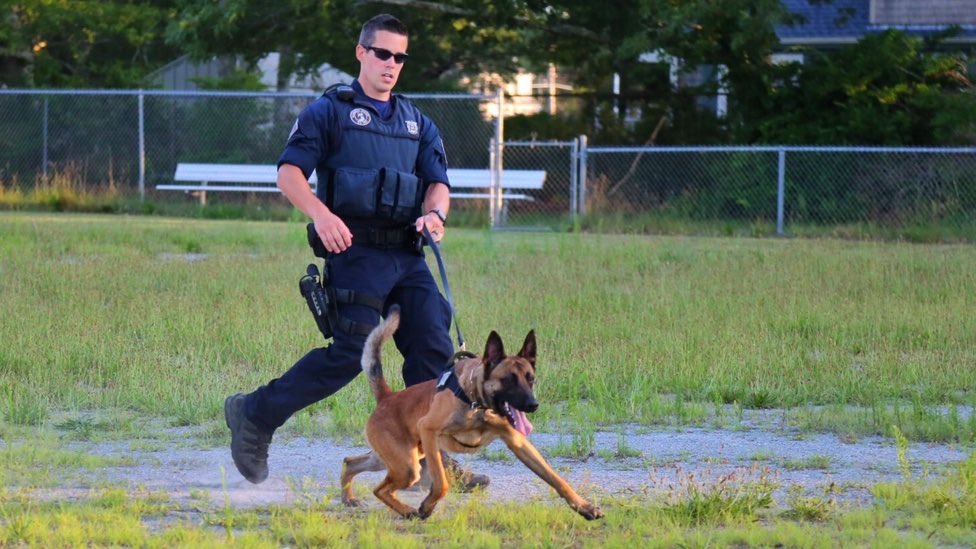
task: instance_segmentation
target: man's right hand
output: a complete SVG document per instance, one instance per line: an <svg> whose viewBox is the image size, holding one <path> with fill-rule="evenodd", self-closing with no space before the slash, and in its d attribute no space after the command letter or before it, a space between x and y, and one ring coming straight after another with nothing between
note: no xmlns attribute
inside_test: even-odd
<svg viewBox="0 0 976 549"><path fill-rule="evenodd" d="M326 211L313 220L316 231L327 251L331 253L340 253L349 248L352 244L352 233L341 219L330 211Z"/></svg>
<svg viewBox="0 0 976 549"><path fill-rule="evenodd" d="M352 243L352 235L345 223L328 209L311 190L308 181L300 168L291 164L284 163L278 168L277 184L279 188L290 202L302 212L312 219L317 233L327 251L331 253L341 253L350 247Z"/></svg>

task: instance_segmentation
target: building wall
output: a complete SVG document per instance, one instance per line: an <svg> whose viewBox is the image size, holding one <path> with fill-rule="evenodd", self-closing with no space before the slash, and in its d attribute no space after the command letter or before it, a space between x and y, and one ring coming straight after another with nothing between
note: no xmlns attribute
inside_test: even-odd
<svg viewBox="0 0 976 549"><path fill-rule="evenodd" d="M929 0L925 1L911 0L871 0L871 24L884 25L937 25L952 24L967 25L976 24L976 0Z"/></svg>

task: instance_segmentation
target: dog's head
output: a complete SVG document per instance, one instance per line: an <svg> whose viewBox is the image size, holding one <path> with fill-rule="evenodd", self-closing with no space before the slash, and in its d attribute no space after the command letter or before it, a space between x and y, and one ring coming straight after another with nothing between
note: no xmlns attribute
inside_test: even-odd
<svg viewBox="0 0 976 549"><path fill-rule="evenodd" d="M487 403L496 413L506 418L513 427L524 434L531 429L531 425L524 416L525 412L533 412L539 407L533 391L535 380L536 342L533 330L528 333L520 351L515 356L506 356L500 336L493 330L488 338L482 360L484 371L484 379L483 392Z"/></svg>

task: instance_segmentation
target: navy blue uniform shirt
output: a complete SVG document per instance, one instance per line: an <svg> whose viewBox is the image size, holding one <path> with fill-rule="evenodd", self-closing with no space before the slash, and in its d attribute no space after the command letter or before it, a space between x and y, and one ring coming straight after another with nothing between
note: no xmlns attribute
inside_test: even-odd
<svg viewBox="0 0 976 549"><path fill-rule="evenodd" d="M336 118L336 111L332 102L340 99L323 96L308 105L300 114L293 127L285 148L278 162L278 166L287 163L299 167L307 178L314 170L325 166L327 159L336 149L341 139L340 126ZM421 114L418 124L420 139L419 150L414 167L414 173L426 184L437 182L448 184L446 155L438 127L426 116ZM358 81L353 81L352 87L356 93L354 104L371 110L380 116L374 102L364 94ZM392 94L386 119L398 108L404 107L398 102L407 101L396 94ZM384 166L356 166L366 168L379 168ZM323 179L323 171L319 170L319 180Z"/></svg>

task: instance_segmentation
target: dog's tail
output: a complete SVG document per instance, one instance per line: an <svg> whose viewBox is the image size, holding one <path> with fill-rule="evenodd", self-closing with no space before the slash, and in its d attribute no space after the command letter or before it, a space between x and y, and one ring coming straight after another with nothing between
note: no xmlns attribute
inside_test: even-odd
<svg viewBox="0 0 976 549"><path fill-rule="evenodd" d="M390 339L399 326L400 315L399 306L392 305L384 321L371 331L365 343L361 362L363 370L367 377L374 397L379 401L391 392L383 374L381 358L383 344Z"/></svg>

